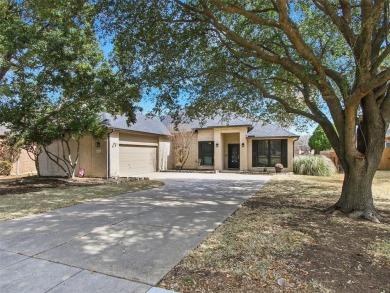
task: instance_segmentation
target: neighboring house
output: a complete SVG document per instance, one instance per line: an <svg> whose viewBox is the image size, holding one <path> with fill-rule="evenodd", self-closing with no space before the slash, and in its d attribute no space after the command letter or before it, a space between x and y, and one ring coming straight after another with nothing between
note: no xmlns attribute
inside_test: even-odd
<svg viewBox="0 0 390 293"><path fill-rule="evenodd" d="M309 155L311 154L311 150L308 144L309 138L312 136L310 135L303 135L299 137L299 139L295 142L294 147L294 155Z"/></svg>
<svg viewBox="0 0 390 293"><path fill-rule="evenodd" d="M11 175L34 175L37 173L35 163L29 156L27 152L24 150L22 150L18 159L13 165L13 167L11 171ZM5 135L8 130L5 126L0 126L0 143L5 137Z"/></svg>
<svg viewBox="0 0 390 293"><path fill-rule="evenodd" d="M169 157L169 149L170 143L167 137L171 134L158 118L148 118L141 114L137 114L137 122L129 126L126 124L126 117L122 116L115 117L105 113L101 116L110 131L106 138L100 141L95 141L91 135L85 135L80 140L80 152L78 166L85 169L85 176L102 177L126 177L160 170L167 169ZM40 157L40 170L42 176L63 176L65 175L59 166L50 160L44 152ZM61 154L61 143L57 141L48 147L48 150L55 154ZM75 150L76 146L71 149ZM73 146L77 145L73 142Z"/></svg>
<svg viewBox="0 0 390 293"><path fill-rule="evenodd" d="M390 170L390 127L389 127L386 133L385 142L385 147L382 156L381 161L379 167L380 170Z"/></svg>
<svg viewBox="0 0 390 293"><path fill-rule="evenodd" d="M234 118L224 119L219 116L213 119L207 119L201 123L198 121L191 121L185 124L195 130L195 134L192 141L189 157L182 169L209 169L218 170L263 171L265 167L267 170L274 171L275 164L282 163L286 171L292 171L292 162L294 154L294 143L300 136L283 129L278 126L271 124L264 125L260 122L255 123L243 118ZM167 127L173 122L168 118L162 121Z"/></svg>

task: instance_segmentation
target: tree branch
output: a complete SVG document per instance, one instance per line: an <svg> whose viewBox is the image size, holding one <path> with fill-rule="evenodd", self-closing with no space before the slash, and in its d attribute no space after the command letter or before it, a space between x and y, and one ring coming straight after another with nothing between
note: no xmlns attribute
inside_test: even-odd
<svg viewBox="0 0 390 293"><path fill-rule="evenodd" d="M234 77L259 89L262 93L264 97L274 100L278 102L283 106L287 113L290 113L299 115L310 119L314 121L318 122L318 118L310 113L297 109L291 107L284 99L277 96L273 95L266 90L261 83L258 82L251 79L249 79L237 73L234 73L233 76Z"/></svg>

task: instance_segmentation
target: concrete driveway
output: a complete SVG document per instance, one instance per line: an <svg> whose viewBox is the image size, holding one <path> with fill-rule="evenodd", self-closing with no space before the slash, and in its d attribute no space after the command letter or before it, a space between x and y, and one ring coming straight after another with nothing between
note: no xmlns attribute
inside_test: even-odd
<svg viewBox="0 0 390 293"><path fill-rule="evenodd" d="M208 233L213 230L221 223L268 180L269 176L234 174L153 173L142 175L150 178L165 181L165 187L117 196L109 199L90 202L57 210L43 214L0 223L0 292L163 292L153 287L189 252L205 239Z"/></svg>

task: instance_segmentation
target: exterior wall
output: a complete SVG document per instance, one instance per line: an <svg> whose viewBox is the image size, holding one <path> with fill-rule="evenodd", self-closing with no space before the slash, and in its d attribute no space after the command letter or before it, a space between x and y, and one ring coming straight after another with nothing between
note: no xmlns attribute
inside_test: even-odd
<svg viewBox="0 0 390 293"><path fill-rule="evenodd" d="M222 171L228 167L227 163L228 157L228 143L238 143L240 146L240 170L244 171L248 170L248 165L247 148L246 137L248 128L244 126L242 127L226 127L214 128L215 157L214 162L214 169ZM218 142L218 148L216 146ZM242 143L244 145L242 148Z"/></svg>
<svg viewBox="0 0 390 293"><path fill-rule="evenodd" d="M171 149L171 143L169 138L167 137L159 137L158 156L158 164L157 169L160 170L168 170L173 168L173 152Z"/></svg>
<svg viewBox="0 0 390 293"><path fill-rule="evenodd" d="M110 158L109 161L109 172L108 176L111 177L118 177L119 175L119 133L118 131L114 131L110 134L109 139L108 148L108 154Z"/></svg>
<svg viewBox="0 0 390 293"><path fill-rule="evenodd" d="M11 172L11 175L35 175L37 172L36 168L35 163L29 156L27 152L23 149L20 154L19 159L13 164ZM0 142L4 140L4 136L0 136Z"/></svg>
<svg viewBox="0 0 390 293"><path fill-rule="evenodd" d="M284 166L284 171L292 172L293 170L293 165L294 149L293 145L296 138L287 138L287 166L288 167ZM264 167L252 167L252 141L255 140L269 140L269 138L264 139L258 138L248 138L247 141L248 149L247 147L248 153L247 151L248 165L248 169L254 171L261 171L265 168ZM275 167L265 167L269 171L275 171ZM286 139L286 138L273 138L276 139Z"/></svg>
<svg viewBox="0 0 390 293"><path fill-rule="evenodd" d="M210 129L200 129L197 134L195 134L192 140L190 148L190 154L186 163L182 169L213 169L222 171L228 169L228 144L239 144L240 152L240 171L244 171L251 170L256 171L265 169L262 167L252 167L252 142L253 138L247 138L247 127L243 126L244 127L221 127ZM214 166L198 166L197 162L198 160L198 141L214 141ZM284 171L292 171L292 167L294 152L293 142L297 138L287 138L288 142L287 155L288 164ZM274 167L268 167L267 169L271 171L275 171ZM287 139L285 138L274 138L277 139Z"/></svg>
<svg viewBox="0 0 390 293"><path fill-rule="evenodd" d="M149 147L152 143L153 145L157 145L159 141L159 137L156 135L140 134L121 132L119 132L119 136L120 144L144 145L149 145Z"/></svg>
<svg viewBox="0 0 390 293"><path fill-rule="evenodd" d="M80 139L80 151L78 163L76 167L76 177L80 167L85 169L85 177L105 177L107 172L106 153L107 149L105 140L100 141L100 148L94 139L90 135L86 135ZM66 176L62 169L47 156L44 151L39 157L40 171L42 176ZM54 154L62 156L63 152L63 148L59 140L48 146L48 150ZM71 141L71 154L74 159L76 155L77 145L75 141Z"/></svg>
<svg viewBox="0 0 390 293"><path fill-rule="evenodd" d="M212 166L204 166L198 165L198 153L199 149L198 142L203 141L213 141L214 139L214 130L212 129L201 129L196 132L192 138L190 145L190 152L187 160L183 167L183 169L206 169L204 170L214 169L214 167ZM174 155L173 153L172 155L172 169L176 168L175 167L174 164L175 160L173 159Z"/></svg>
<svg viewBox="0 0 390 293"><path fill-rule="evenodd" d="M29 156L27 152L28 151L22 150L19 158L13 165L13 167L11 171L11 175L35 175L37 172L36 168L35 163Z"/></svg>
<svg viewBox="0 0 390 293"><path fill-rule="evenodd" d="M189 152L189 155L183 167L183 169L197 169L198 165L198 140L199 134L195 133L192 138L191 140ZM175 165L176 160L175 157L173 160L173 168L175 168L174 163ZM173 154L174 152L174 150L172 150ZM174 154L173 155L174 158Z"/></svg>

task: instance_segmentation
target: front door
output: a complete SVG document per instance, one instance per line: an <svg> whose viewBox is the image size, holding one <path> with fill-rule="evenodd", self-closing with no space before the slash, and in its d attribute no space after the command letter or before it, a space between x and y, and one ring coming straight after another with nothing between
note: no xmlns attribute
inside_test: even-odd
<svg viewBox="0 0 390 293"><path fill-rule="evenodd" d="M240 153L239 144L228 144L228 168L237 169L239 168L240 164Z"/></svg>

